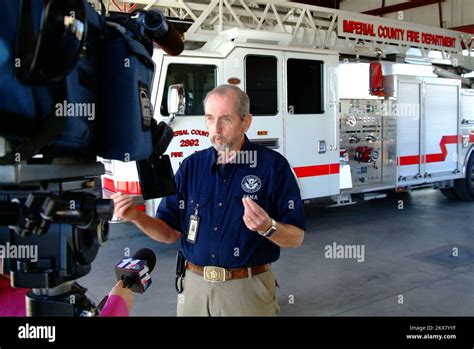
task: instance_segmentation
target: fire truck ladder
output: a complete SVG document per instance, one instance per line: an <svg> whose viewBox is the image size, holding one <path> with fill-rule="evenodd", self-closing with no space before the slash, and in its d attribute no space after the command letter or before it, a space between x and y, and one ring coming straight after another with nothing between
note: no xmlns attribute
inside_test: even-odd
<svg viewBox="0 0 474 349"><path fill-rule="evenodd" d="M184 34L185 42L207 43L206 48L216 47L216 42L233 40L275 44L326 50L333 50L343 54L374 57L383 57L387 54L396 54L422 61L459 66L470 71L474 70L474 38L471 34L395 20L292 2L279 2L271 0L194 0L190 1L178 0L125 0L120 3L134 3L136 8L148 9L155 7L163 11L168 17L190 22L191 25ZM118 1L106 0L108 10L114 10L112 4L116 5ZM378 35L378 28L382 35Z"/></svg>

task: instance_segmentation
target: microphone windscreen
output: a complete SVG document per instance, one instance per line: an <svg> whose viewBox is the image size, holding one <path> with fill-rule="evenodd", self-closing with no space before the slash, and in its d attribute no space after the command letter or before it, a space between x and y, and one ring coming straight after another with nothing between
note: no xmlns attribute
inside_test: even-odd
<svg viewBox="0 0 474 349"><path fill-rule="evenodd" d="M153 271L154 267L156 263L156 257L155 253L151 250L146 248L142 248L135 252L135 253L131 258L135 259L144 260L146 261L150 272Z"/></svg>

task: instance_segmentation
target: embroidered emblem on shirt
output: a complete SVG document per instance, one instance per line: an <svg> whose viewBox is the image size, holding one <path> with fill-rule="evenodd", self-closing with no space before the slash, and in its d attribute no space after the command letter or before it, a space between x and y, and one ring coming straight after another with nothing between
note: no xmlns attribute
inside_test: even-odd
<svg viewBox="0 0 474 349"><path fill-rule="evenodd" d="M248 193L253 193L257 191L261 188L261 182L260 178L254 175L249 175L244 177L241 183L242 187L243 190Z"/></svg>

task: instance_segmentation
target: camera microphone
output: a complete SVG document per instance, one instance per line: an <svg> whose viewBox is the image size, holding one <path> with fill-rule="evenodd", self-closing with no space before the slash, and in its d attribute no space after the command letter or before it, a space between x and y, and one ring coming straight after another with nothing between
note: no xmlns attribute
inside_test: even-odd
<svg viewBox="0 0 474 349"><path fill-rule="evenodd" d="M138 21L142 23L147 33L152 39L156 43L167 53L170 55L175 56L179 55L184 49L184 44L180 36L173 26L166 20L164 15L160 11L150 10L149 11L140 13Z"/></svg>
<svg viewBox="0 0 474 349"><path fill-rule="evenodd" d="M134 292L143 294L152 282L150 275L149 275L153 270L156 263L156 258L155 254L152 250L145 248L139 250L131 257L125 257L116 265L115 269L117 280L122 280L125 287L129 288Z"/></svg>

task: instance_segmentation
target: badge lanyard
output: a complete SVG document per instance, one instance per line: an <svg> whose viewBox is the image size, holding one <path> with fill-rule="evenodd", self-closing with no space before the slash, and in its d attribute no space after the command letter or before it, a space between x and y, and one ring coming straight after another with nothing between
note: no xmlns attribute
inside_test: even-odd
<svg viewBox="0 0 474 349"><path fill-rule="evenodd" d="M198 230L200 217L199 217L198 213L198 209L197 205L194 212L195 213L190 216L190 221L189 228L187 236L187 241L193 244L195 244L197 239Z"/></svg>

